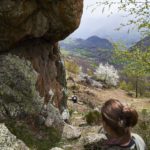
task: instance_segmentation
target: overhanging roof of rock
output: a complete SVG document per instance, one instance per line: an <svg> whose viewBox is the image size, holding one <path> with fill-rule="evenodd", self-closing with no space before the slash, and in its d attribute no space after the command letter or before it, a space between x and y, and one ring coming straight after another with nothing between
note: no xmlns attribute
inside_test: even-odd
<svg viewBox="0 0 150 150"><path fill-rule="evenodd" d="M8 49L13 45L17 43L21 40L27 39L30 38L40 38L42 37L48 40L56 42L63 39L71 33L79 26L82 13L83 5L83 0L1 0L0 3L0 51L5 51L3 50Z"/></svg>

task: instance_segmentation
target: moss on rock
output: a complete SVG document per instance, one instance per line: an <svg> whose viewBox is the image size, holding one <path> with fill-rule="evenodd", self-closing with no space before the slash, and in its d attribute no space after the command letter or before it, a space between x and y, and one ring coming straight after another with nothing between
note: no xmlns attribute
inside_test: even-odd
<svg viewBox="0 0 150 150"><path fill-rule="evenodd" d="M60 114L58 109L56 109L49 101L48 104L44 104L44 99L43 101L36 90L37 74L34 70L30 62L23 58L10 54L5 55L0 55L0 69L1 67L0 74L0 122L5 122L9 130L18 138L22 140L29 148L39 150L47 150L55 145L60 139L62 134L64 122Z"/></svg>

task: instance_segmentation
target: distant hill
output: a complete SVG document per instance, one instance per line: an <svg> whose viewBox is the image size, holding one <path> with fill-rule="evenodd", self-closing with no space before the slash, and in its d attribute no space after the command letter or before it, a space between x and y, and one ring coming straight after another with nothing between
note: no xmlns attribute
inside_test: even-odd
<svg viewBox="0 0 150 150"><path fill-rule="evenodd" d="M107 39L103 39L97 36L92 36L90 37L85 40L81 40L79 44L81 48L82 47L90 48L95 49L93 48L97 49L98 48L112 50L113 48L112 43L110 43Z"/></svg>
<svg viewBox="0 0 150 150"><path fill-rule="evenodd" d="M69 56L71 56L73 60L75 57L75 59L79 65L82 61L82 63L85 67L85 69L83 68L85 71L89 65L89 68L94 68L94 66L97 66L100 62L105 63L111 63L111 59L112 55L113 47L112 43L108 40L107 39L103 39L97 36L92 36L86 39L85 40L80 38L78 39L68 38L63 41L60 42L60 45L62 52L67 53L69 53Z"/></svg>
<svg viewBox="0 0 150 150"><path fill-rule="evenodd" d="M100 29L94 32L93 34L94 34L107 39L112 42L120 42L124 44L126 45L124 46L130 47L132 46L140 40L141 36L139 32L138 31L134 31L134 30L129 32L128 34L127 29L126 30L124 29L125 30L122 29L118 31L114 30L113 31L110 27L110 30L108 26L107 31L106 33L105 30Z"/></svg>
<svg viewBox="0 0 150 150"><path fill-rule="evenodd" d="M60 42L60 44L61 50L63 54L66 54L67 58L71 59L77 63L77 64L83 68L83 69L85 73L87 69L91 69L94 70L96 66L98 66L99 63L107 63L112 64L114 65L112 62L113 47L112 43L108 40L107 39L103 39L97 36L92 36L88 38L84 40L85 39L77 38L79 39L72 38L68 38L63 41ZM145 50L150 46L150 35L149 37L145 37L145 38L139 41L133 46L128 49L130 50L134 50L136 46L137 47L144 51ZM117 64L115 67L120 68Z"/></svg>
<svg viewBox="0 0 150 150"><path fill-rule="evenodd" d="M143 39L137 42L134 46L130 47L130 50L135 50L133 49L138 48L142 50L142 51L146 51L148 47L149 49L150 45L150 36L148 36Z"/></svg>
<svg viewBox="0 0 150 150"><path fill-rule="evenodd" d="M87 50L96 49L101 49L112 50L113 48L113 47L112 43L107 40L108 39L103 39L97 36L92 36L86 39L87 40L82 39L78 39L70 38L65 40L61 42L60 43L61 47L71 51L77 49L77 48L84 49L89 49Z"/></svg>

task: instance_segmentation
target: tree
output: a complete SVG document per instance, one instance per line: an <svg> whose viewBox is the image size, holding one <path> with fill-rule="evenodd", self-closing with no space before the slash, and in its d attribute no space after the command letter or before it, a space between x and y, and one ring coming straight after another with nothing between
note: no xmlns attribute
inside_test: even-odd
<svg viewBox="0 0 150 150"><path fill-rule="evenodd" d="M118 46L115 46L114 57L114 59L117 64L121 64L123 68L123 72L129 77L132 77L135 81L135 87L136 97L138 97L139 88L140 80L141 82L143 78L150 77L150 47L148 48L144 51L139 49L140 48L135 47L131 50L122 50L118 49Z"/></svg>
<svg viewBox="0 0 150 150"><path fill-rule="evenodd" d="M124 24L123 22L121 25L121 26L132 25L132 24L137 26L139 30L143 31L148 34L150 33L149 28L150 30L150 1L148 0L97 0L96 5L96 7L94 5L94 9L99 7L97 7L98 6L103 6L102 12L103 12L111 8L112 7L114 7L120 11L126 12L126 16L132 16L132 19L128 20L128 22ZM113 13L112 11L111 13Z"/></svg>
<svg viewBox="0 0 150 150"><path fill-rule="evenodd" d="M119 78L118 71L111 65L107 64L103 65L104 64L100 63L94 74L96 79L104 82L109 86L116 86L119 80Z"/></svg>

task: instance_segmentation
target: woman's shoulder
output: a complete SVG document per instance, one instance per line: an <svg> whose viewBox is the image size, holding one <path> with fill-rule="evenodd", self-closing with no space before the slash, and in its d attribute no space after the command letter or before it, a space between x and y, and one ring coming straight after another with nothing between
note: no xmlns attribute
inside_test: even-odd
<svg viewBox="0 0 150 150"><path fill-rule="evenodd" d="M136 145L137 149L138 150L146 150L146 145L144 141L140 135L133 133L131 134L134 141Z"/></svg>
<svg viewBox="0 0 150 150"><path fill-rule="evenodd" d="M101 128L100 129L98 134L94 134L86 136L84 139L84 146L85 150L146 150L146 146L144 140L137 134L133 133L131 134L132 138L133 142L134 141L132 145L129 147L112 146L106 144L107 140L108 140L107 137L107 133L103 130L105 129Z"/></svg>
<svg viewBox="0 0 150 150"><path fill-rule="evenodd" d="M126 148L124 148L117 146L110 147L106 149L103 150L137 150L135 144L134 146Z"/></svg>
<svg viewBox="0 0 150 150"><path fill-rule="evenodd" d="M132 139L134 142L130 147L126 147L126 148L118 146L113 146L106 149L107 150L146 150L146 146L144 141L140 135L133 133L131 135Z"/></svg>

